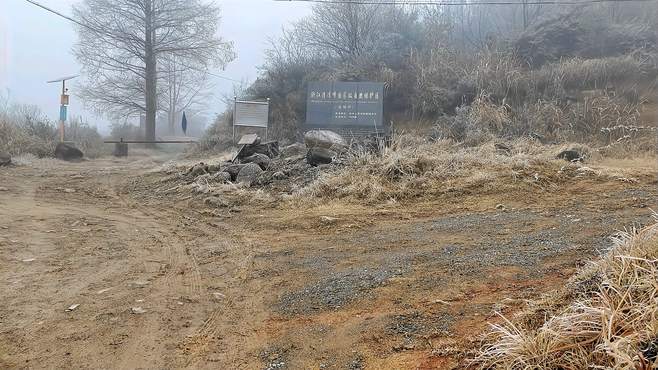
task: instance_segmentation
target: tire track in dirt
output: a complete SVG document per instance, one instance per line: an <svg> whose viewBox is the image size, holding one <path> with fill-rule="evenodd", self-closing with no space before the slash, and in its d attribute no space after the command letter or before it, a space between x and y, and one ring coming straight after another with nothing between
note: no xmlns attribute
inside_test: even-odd
<svg viewBox="0 0 658 370"><path fill-rule="evenodd" d="M234 335L238 333L242 337L240 330L235 330L241 320L237 318L230 318L226 316L227 312L238 312L249 316L248 309L244 304L243 293L243 284L249 271L253 257L253 251L239 263L234 263L231 269L226 265L227 271L222 277L224 289L218 300L209 294L203 299L207 304L219 306L211 311L207 316L202 325L197 328L179 347L182 364L187 368L197 368L206 356L211 352L213 344L217 344L228 337L229 333ZM214 242L219 244L226 255L222 260L224 264L237 260L234 254L243 252L250 249L246 243L240 243L227 237L226 239ZM237 341L231 340L232 345Z"/></svg>
<svg viewBox="0 0 658 370"><path fill-rule="evenodd" d="M155 220L164 219L174 220L181 217L173 215L161 208L155 208L162 213L157 215L138 203L131 201L114 191L114 194L119 202L127 209L133 209L138 211L149 218L147 227L145 231L160 247L163 252L163 257L166 262L162 285L169 289L173 297L178 298L183 295L190 299L198 299L201 297L203 288L202 278L193 248L193 244L177 236L175 231L169 235L162 232L162 230L175 229L178 227L172 224L163 224L151 225Z"/></svg>
<svg viewBox="0 0 658 370"><path fill-rule="evenodd" d="M170 293L171 298L179 298L184 292L191 300L197 300L201 307L222 305L222 307L214 308L209 312L201 325L191 334L182 339L177 346L179 359L178 363L186 367L193 367L201 361L218 337L221 327L220 323L225 315L225 302L216 302L210 293L205 291L204 277L199 266L197 252L197 244L201 241L208 239L215 241L212 237L216 230L203 230L198 227L190 226L201 222L188 216L170 214L171 210L158 209L161 213L157 216L162 219L169 215L170 220L180 219L184 226L168 224L174 230L170 234L152 233L146 230L159 246L168 265L159 285L167 288ZM153 213L145 210L143 206L127 199L117 194L118 198L125 207L135 209L153 217ZM238 250L238 244L229 240L220 241L226 250L234 251ZM241 270L237 265L234 271ZM189 224L185 225L186 220Z"/></svg>
<svg viewBox="0 0 658 370"><path fill-rule="evenodd" d="M139 335L133 337L122 347L117 359L120 367L128 368L148 365L143 361L145 348L163 349L159 336L164 336L175 342L183 339L181 334L176 335L165 323L178 320L178 313L168 305L171 300L202 301L204 286L195 251L194 232L180 225L184 223L183 217L171 209L159 206L145 206L117 192L119 184L109 176L102 186L103 190L109 197L111 206L106 211L109 221L116 223L125 223L127 227L137 230L139 228L140 253L156 253L143 261L144 270L148 271L148 261L159 261L162 271L150 278L149 287L146 291L145 301L153 305L143 317ZM171 356L165 352L162 357ZM204 306L207 302L200 302Z"/></svg>

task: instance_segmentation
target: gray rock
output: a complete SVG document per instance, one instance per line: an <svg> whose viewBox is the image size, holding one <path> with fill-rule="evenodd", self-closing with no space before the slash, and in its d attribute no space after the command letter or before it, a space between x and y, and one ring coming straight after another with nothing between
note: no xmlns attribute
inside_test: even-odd
<svg viewBox="0 0 658 370"><path fill-rule="evenodd" d="M56 145L55 153L55 157L61 160L70 161L74 161L81 160L84 155L82 151L77 148L71 143L60 143Z"/></svg>
<svg viewBox="0 0 658 370"><path fill-rule="evenodd" d="M208 173L209 173L213 174L221 171L221 165L219 164L214 164L212 165L208 165L207 169Z"/></svg>
<svg viewBox="0 0 658 370"><path fill-rule="evenodd" d="M248 163L241 168L235 180L239 183L243 183L251 185L263 172L260 166L254 163Z"/></svg>
<svg viewBox="0 0 658 370"><path fill-rule="evenodd" d="M331 149L337 151L347 148L347 143L344 138L340 135L332 131L326 130L313 130L306 133L304 139L305 144L307 148L320 148Z"/></svg>
<svg viewBox="0 0 658 370"><path fill-rule="evenodd" d="M229 173L231 177L231 181L235 181L240 171L245 165L246 164L232 164L223 168L223 171Z"/></svg>
<svg viewBox="0 0 658 370"><path fill-rule="evenodd" d="M584 158L583 158L582 154L575 150L566 150L561 152L555 157L558 159L562 159L571 162L575 162L577 161L582 162Z"/></svg>
<svg viewBox="0 0 658 370"><path fill-rule="evenodd" d="M281 154L280 154L282 158L287 158L299 156L303 156L305 155L307 150L305 145L301 143L295 143L285 147L281 150Z"/></svg>
<svg viewBox="0 0 658 370"><path fill-rule="evenodd" d="M258 165L262 170L266 170L269 166L271 162L271 159L266 155L260 153L256 153L248 157L241 159L241 162L245 164L250 163L254 163Z"/></svg>
<svg viewBox="0 0 658 370"><path fill-rule="evenodd" d="M187 173L190 176L195 178L201 175L207 174L208 172L208 166L207 166L203 162L196 164L189 169Z"/></svg>
<svg viewBox="0 0 658 370"><path fill-rule="evenodd" d="M11 157L9 154L5 153L0 153L0 167L3 166L9 166L11 163Z"/></svg>
<svg viewBox="0 0 658 370"><path fill-rule="evenodd" d="M306 157L307 163L313 166L317 166L325 164L329 164L332 163L334 156L335 158L336 153L329 149L316 147L317 148L312 148L308 150Z"/></svg>
<svg viewBox="0 0 658 370"><path fill-rule="evenodd" d="M274 142L270 142L251 145L246 145L242 146L235 158L242 159L253 155L257 153L264 154L270 158L274 158L278 156L280 151L279 146L277 141L272 141Z"/></svg>
<svg viewBox="0 0 658 370"><path fill-rule="evenodd" d="M227 183L231 181L232 179L231 174L227 172L218 172L216 173L211 175L209 179L211 181L215 183Z"/></svg>

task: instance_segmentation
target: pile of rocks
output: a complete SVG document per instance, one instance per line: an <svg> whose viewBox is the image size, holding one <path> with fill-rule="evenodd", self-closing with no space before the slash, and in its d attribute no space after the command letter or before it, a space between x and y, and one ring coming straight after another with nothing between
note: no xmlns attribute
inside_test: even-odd
<svg viewBox="0 0 658 370"><path fill-rule="evenodd" d="M220 164L210 165L199 163L189 168L183 174L187 180L203 184L240 183L248 186L272 184L274 182L281 184L287 183L302 186L316 178L321 170L328 164L334 163L337 156L348 148L344 139L339 135L333 132L325 130L315 130L307 133L303 144L297 143L284 147L280 150L277 142L270 142L264 143L255 135L244 136L239 143L241 147L232 160Z"/></svg>
<svg viewBox="0 0 658 370"><path fill-rule="evenodd" d="M208 165L202 162L190 167L184 174L187 178L198 182L217 183L226 183L230 182L251 185L269 168L273 158L279 155L279 151L278 142L274 141L272 142L262 143L260 137L253 135L249 135L242 138L239 151L231 161L213 165Z"/></svg>
<svg viewBox="0 0 658 370"><path fill-rule="evenodd" d="M184 174L185 177L193 181L219 184L220 183L241 183L250 185L254 183L264 171L267 167L263 168L257 163L250 162L248 163L237 163L227 162L215 165L208 165L202 162L189 168ZM262 161L269 164L269 157L267 162Z"/></svg>

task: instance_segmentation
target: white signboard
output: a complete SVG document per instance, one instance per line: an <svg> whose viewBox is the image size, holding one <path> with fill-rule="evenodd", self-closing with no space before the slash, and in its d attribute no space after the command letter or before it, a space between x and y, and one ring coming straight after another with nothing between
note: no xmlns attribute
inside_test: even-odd
<svg viewBox="0 0 658 370"><path fill-rule="evenodd" d="M247 101L241 101L235 100L234 121L234 126L258 127L267 129L269 120L269 101L265 102Z"/></svg>

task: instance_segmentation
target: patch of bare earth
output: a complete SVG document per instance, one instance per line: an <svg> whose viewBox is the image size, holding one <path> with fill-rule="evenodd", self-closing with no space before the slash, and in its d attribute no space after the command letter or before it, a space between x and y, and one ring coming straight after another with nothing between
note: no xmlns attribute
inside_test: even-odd
<svg viewBox="0 0 658 370"><path fill-rule="evenodd" d="M101 160L72 165L54 162L48 166L30 165L0 170L0 233L0 277L4 286L0 309L0 366L12 368L86 368L387 369L464 367L475 337L486 328L495 311L510 313L522 307L525 301L564 283L575 268L609 246L608 235L634 223L648 223L658 195L653 168L638 168L632 182L609 178L575 178L544 189L497 178L493 183L457 194L447 193L407 202L367 206L341 200L310 206L244 204L211 210L200 196L147 193L163 175L156 173L143 176L155 163L130 164L124 161Z"/></svg>

